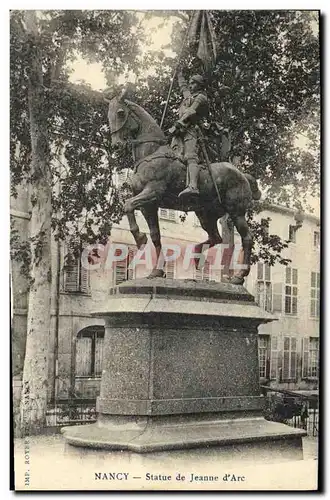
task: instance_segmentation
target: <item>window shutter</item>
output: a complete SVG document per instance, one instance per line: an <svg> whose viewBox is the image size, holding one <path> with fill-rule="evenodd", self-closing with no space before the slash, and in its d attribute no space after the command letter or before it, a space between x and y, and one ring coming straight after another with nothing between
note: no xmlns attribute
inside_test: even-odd
<svg viewBox="0 0 330 500"><path fill-rule="evenodd" d="M64 273L64 291L69 292L75 292L79 290L79 267L78 262L74 264L65 266Z"/></svg>
<svg viewBox="0 0 330 500"><path fill-rule="evenodd" d="M90 274L88 270L86 269L80 264L80 288L79 292L80 291L86 293L90 292L89 291L90 285L89 277L90 279Z"/></svg>
<svg viewBox="0 0 330 500"><path fill-rule="evenodd" d="M168 216L169 220L175 221L176 219L176 214L175 210L171 209L169 209L169 214Z"/></svg>
<svg viewBox="0 0 330 500"><path fill-rule="evenodd" d="M290 358L291 356L290 363L290 378L295 380L296 376L297 348L297 342L295 338L291 337L291 349Z"/></svg>
<svg viewBox="0 0 330 500"><path fill-rule="evenodd" d="M273 299L273 303L272 308L273 312L282 312L282 283L274 283L273 286L273 295L272 293Z"/></svg>
<svg viewBox="0 0 330 500"><path fill-rule="evenodd" d="M269 265L267 264L265 264L264 267L265 278L263 279L266 281L271 281L271 269Z"/></svg>
<svg viewBox="0 0 330 500"><path fill-rule="evenodd" d="M285 380L289 379L290 373L289 374L290 362L290 337L285 337L284 340L283 359L283 379Z"/></svg>
<svg viewBox="0 0 330 500"><path fill-rule="evenodd" d="M206 281L210 281L210 265L209 261L205 261L203 271L203 280Z"/></svg>
<svg viewBox="0 0 330 500"><path fill-rule="evenodd" d="M265 307L266 311L271 312L272 310L272 285L271 283L267 283L266 286L266 302Z"/></svg>
<svg viewBox="0 0 330 500"><path fill-rule="evenodd" d="M132 246L133 247L129 247L128 252L128 261L127 276L128 280L132 280L135 278L136 274L136 268L129 268L130 264L134 258L135 254L136 254L137 248Z"/></svg>
<svg viewBox="0 0 330 500"><path fill-rule="evenodd" d="M121 283L127 280L127 260L126 258L122 260L114 262L114 281L115 285L119 285ZM121 251L118 248L115 253L115 256L119 256Z"/></svg>
<svg viewBox="0 0 330 500"><path fill-rule="evenodd" d="M167 261L166 264L165 270L166 274L166 278L169 279L174 279L175 277L175 261Z"/></svg>
<svg viewBox="0 0 330 500"><path fill-rule="evenodd" d="M311 286L312 288L316 288L316 274L317 274L316 272L312 272L311 275Z"/></svg>
<svg viewBox="0 0 330 500"><path fill-rule="evenodd" d="M258 262L257 265L257 279L261 281L263 281L263 263Z"/></svg>
<svg viewBox="0 0 330 500"><path fill-rule="evenodd" d="M273 379L277 379L278 371L278 342L277 337L271 336L271 351L270 372L270 378Z"/></svg>
<svg viewBox="0 0 330 500"><path fill-rule="evenodd" d="M297 285L298 283L298 270L296 269L292 269L292 283L293 285Z"/></svg>
<svg viewBox="0 0 330 500"><path fill-rule="evenodd" d="M310 343L309 337L306 337L302 339L302 377L306 379L309 375L308 371L309 359L309 341Z"/></svg>

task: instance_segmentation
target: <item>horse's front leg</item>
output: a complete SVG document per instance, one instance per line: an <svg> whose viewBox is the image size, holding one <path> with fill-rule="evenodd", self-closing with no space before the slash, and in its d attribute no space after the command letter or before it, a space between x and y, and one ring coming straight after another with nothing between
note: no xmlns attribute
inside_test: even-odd
<svg viewBox="0 0 330 500"><path fill-rule="evenodd" d="M135 215L134 210L144 205L144 203L149 203L154 199L155 195L155 189L150 189L149 185L144 188L142 192L135 196L126 200L124 206L124 211L127 217L129 224L130 230L132 234L139 249L147 243L147 236L141 232L137 223Z"/></svg>
<svg viewBox="0 0 330 500"><path fill-rule="evenodd" d="M162 254L161 237L160 233L158 213L158 208L156 204L146 206L141 209L150 231L150 236L156 251L156 263L148 277L149 278L163 277L165 273L164 272L164 264L165 266L164 258Z"/></svg>
<svg viewBox="0 0 330 500"><path fill-rule="evenodd" d="M155 202L161 197L165 189L164 183L159 181L149 182L142 192L126 201L124 206L124 210L128 218L130 229L139 248L147 242L146 234L141 233L135 219L134 210L137 209L141 209L147 222L150 232L151 238L156 249L157 259L158 264L159 256L161 251L160 234L158 218L158 207ZM162 277L164 273L163 269L158 269L156 264L149 277Z"/></svg>

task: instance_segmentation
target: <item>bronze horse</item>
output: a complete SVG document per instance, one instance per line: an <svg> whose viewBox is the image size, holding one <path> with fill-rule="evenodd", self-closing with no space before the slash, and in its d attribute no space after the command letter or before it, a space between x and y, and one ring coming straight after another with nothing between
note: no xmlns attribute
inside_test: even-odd
<svg viewBox="0 0 330 500"><path fill-rule="evenodd" d="M129 183L134 195L125 202L124 210L128 218L130 229L139 249L147 243L147 236L139 231L134 212L137 209L141 210L150 230L151 239L155 247L158 260L162 250L158 214L158 207L169 209L195 212L202 227L208 235L207 240L195 246L195 252L200 252L204 245L214 246L221 243L222 239L218 231L217 221L227 213L230 217L242 239L242 248L241 263L244 268L236 272L229 282L235 284L244 284L244 278L250 273L250 259L253 241L245 216L246 211L253 199L259 199L261 194L256 181L251 175L245 175L229 162L212 163L211 168L221 199L220 203L210 175L206 168L201 168L199 179L200 194L197 201L180 200L177 195L184 189L186 181L186 165L174 155L163 132L154 119L140 106L126 99L124 92L120 95L108 100L109 106L108 117L113 145L127 141L131 141L134 161L134 173L130 176ZM164 271L156 264L149 277L164 276Z"/></svg>

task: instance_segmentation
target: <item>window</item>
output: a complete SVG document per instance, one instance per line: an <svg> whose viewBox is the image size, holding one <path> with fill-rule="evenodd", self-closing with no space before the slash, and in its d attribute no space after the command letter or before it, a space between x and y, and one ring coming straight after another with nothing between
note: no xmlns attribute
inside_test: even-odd
<svg viewBox="0 0 330 500"><path fill-rule="evenodd" d="M277 337L272 336L268 335L258 335L259 361L259 374L260 378L277 379L278 373L278 350Z"/></svg>
<svg viewBox="0 0 330 500"><path fill-rule="evenodd" d="M314 231L313 236L313 241L314 249L319 249L320 247L320 232L316 231Z"/></svg>
<svg viewBox="0 0 330 500"><path fill-rule="evenodd" d="M258 263L257 267L256 300L259 306L265 310L271 312L272 310L272 295L271 274L271 270L269 265L265 263Z"/></svg>
<svg viewBox="0 0 330 500"><path fill-rule="evenodd" d="M205 260L204 265L200 268L196 269L194 266L194 279L196 279L198 281L205 281L209 282L210 280L210 265L209 261Z"/></svg>
<svg viewBox="0 0 330 500"><path fill-rule="evenodd" d="M311 297L310 310L310 314L312 318L319 318L320 312L320 273L316 272L312 272L311 275Z"/></svg>
<svg viewBox="0 0 330 500"><path fill-rule="evenodd" d="M270 353L270 337L267 335L260 335L258 336L259 358L259 377L262 378L268 378L269 373Z"/></svg>
<svg viewBox="0 0 330 500"><path fill-rule="evenodd" d="M103 348L104 340L104 327L98 326L86 328L80 331L77 336L76 343L75 370L76 377L101 377L102 369Z"/></svg>
<svg viewBox="0 0 330 500"><path fill-rule="evenodd" d="M65 259L65 263L63 267L63 291L70 293L76 292L83 293L89 293L90 289L90 275L89 271L82 265L80 256L78 257L73 255L69 251Z"/></svg>
<svg viewBox="0 0 330 500"><path fill-rule="evenodd" d="M317 378L319 373L319 338L315 337L303 338L303 357L302 378Z"/></svg>
<svg viewBox="0 0 330 500"><path fill-rule="evenodd" d="M298 280L298 270L290 267L286 267L286 275L285 298L285 313L287 314L296 315L297 313Z"/></svg>
<svg viewBox="0 0 330 500"><path fill-rule="evenodd" d="M296 235L297 227L293 225L289 225L289 241L293 243L296 243Z"/></svg>
<svg viewBox="0 0 330 500"><path fill-rule="evenodd" d="M113 281L115 285L119 285L121 283L125 281L134 279L136 274L136 269L130 269L129 266L135 255L137 251L137 248L133 246L129 246L128 253L127 257L122 260L114 262L114 277ZM121 251L116 249L116 255L119 256Z"/></svg>
<svg viewBox="0 0 330 500"><path fill-rule="evenodd" d="M173 279L175 278L176 270L176 261L166 261L165 266L165 271L167 280L168 279Z"/></svg>
<svg viewBox="0 0 330 500"><path fill-rule="evenodd" d="M295 337L284 337L283 361L283 379L287 380L296 379L297 350L297 342Z"/></svg>
<svg viewBox="0 0 330 500"><path fill-rule="evenodd" d="M160 218L163 219L176 222L176 211L172 209L170 209L160 208L159 215Z"/></svg>

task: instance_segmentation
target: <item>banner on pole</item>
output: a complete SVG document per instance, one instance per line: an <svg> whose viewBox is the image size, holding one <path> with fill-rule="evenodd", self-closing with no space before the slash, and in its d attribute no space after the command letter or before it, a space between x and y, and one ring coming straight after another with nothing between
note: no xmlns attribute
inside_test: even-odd
<svg viewBox="0 0 330 500"><path fill-rule="evenodd" d="M197 56L201 61L205 71L209 71L215 64L217 55L216 46L216 39L209 12L205 11L196 11L193 15L188 34L188 41L189 45L198 44L197 52Z"/></svg>

